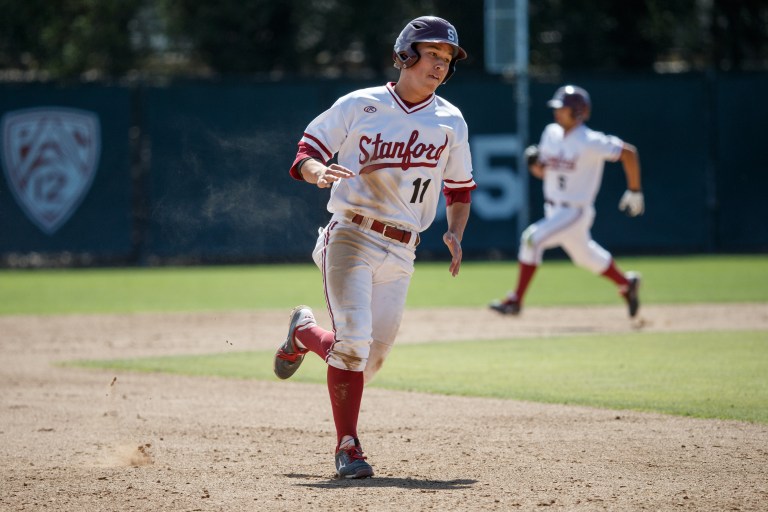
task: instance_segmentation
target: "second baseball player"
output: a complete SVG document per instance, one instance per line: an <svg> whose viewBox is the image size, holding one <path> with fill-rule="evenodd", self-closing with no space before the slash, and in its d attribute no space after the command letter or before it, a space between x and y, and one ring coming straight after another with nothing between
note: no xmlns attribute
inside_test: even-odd
<svg viewBox="0 0 768 512"><path fill-rule="evenodd" d="M595 217L594 201L600 188L605 161L620 161L624 169L628 188L620 199L619 208L632 217L644 214L645 208L638 152L634 146L616 137L592 130L585 124L591 113L591 99L587 91L578 86L567 85L559 88L547 104L553 111L555 121L545 128L538 146L526 149L530 174L544 181L545 217L526 228L521 237L518 256L518 280L516 289L502 300L491 302L490 308L504 315L520 315L528 287L537 269L542 263L544 250L561 246L575 264L612 281L627 304L629 316L635 317L640 306L639 297L640 276L636 272L621 272L611 254L592 239L591 230Z"/></svg>

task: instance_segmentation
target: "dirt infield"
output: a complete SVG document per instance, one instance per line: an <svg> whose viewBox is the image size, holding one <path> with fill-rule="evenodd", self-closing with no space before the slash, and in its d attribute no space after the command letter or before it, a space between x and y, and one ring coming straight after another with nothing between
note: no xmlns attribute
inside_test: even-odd
<svg viewBox="0 0 768 512"><path fill-rule="evenodd" d="M333 427L325 386L273 381L266 382L124 373L55 367L51 363L78 358L120 358L151 355L273 349L285 333L288 311L243 313L23 316L0 317L0 510L220 511L369 510L539 510L543 507L565 510L768 510L768 425L694 419L633 412L488 399L452 397L367 389L363 403L359 430L377 477L362 481L340 481L333 478ZM645 307L639 322L628 323L621 308L528 309L521 318L501 318L481 309L408 310L397 342L542 336L644 330L648 332L768 329L768 304Z"/></svg>

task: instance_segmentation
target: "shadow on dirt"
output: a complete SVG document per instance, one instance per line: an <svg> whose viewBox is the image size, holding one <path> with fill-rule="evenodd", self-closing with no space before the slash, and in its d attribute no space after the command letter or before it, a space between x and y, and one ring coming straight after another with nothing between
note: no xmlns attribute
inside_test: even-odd
<svg viewBox="0 0 768 512"><path fill-rule="evenodd" d="M299 479L318 480L317 482L298 483L298 486L323 489L342 488L352 486L376 488L383 488L390 487L412 489L421 489L427 491L452 490L469 488L478 481L476 480L465 479L449 480L448 481L427 479L382 477L377 476L373 478L344 480L333 477L329 479L325 477L317 475L296 474L292 473L283 475L289 478Z"/></svg>

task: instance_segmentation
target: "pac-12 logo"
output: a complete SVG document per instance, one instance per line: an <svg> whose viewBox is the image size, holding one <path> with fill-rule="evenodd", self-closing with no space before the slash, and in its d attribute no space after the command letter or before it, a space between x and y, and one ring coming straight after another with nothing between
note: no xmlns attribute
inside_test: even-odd
<svg viewBox="0 0 768 512"><path fill-rule="evenodd" d="M52 234L62 226L75 211L89 190L97 169L100 155L100 123L96 114L86 111L53 107L13 111L5 114L2 119L2 160L8 186L26 215L45 233Z"/></svg>

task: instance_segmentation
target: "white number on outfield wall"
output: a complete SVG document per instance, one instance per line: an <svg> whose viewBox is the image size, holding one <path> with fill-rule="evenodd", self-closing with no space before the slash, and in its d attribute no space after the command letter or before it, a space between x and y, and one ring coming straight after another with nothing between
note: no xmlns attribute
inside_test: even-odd
<svg viewBox="0 0 768 512"><path fill-rule="evenodd" d="M470 142L473 161L473 167L474 179L478 186L472 195L472 212L482 218L489 220L502 220L511 218L527 206L527 195L524 189L528 181L521 176L516 164L520 153L520 144L517 136L510 134L487 134L473 137ZM503 160L506 164L494 163L495 159Z"/></svg>

